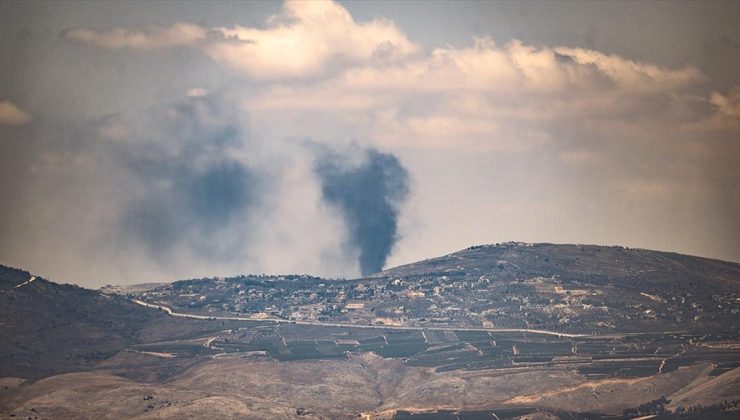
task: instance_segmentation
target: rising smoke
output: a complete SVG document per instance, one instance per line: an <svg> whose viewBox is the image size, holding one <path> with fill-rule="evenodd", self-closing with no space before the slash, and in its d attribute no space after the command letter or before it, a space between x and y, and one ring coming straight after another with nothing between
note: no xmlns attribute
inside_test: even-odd
<svg viewBox="0 0 740 420"><path fill-rule="evenodd" d="M0 179L15 181L1 183L0 256L4 263L28 269L56 280L93 285L135 283L217 275L296 272L328 276L356 276L358 265L364 275L382 269L396 239L399 208L408 193L407 173L395 156L374 150L334 151L280 138L257 138L249 132L245 115L231 99L217 93L187 98L134 112L110 115L90 122L57 124L38 117L27 127L6 127L4 133L15 134L0 142L0 149L13 158L0 168Z"/></svg>
<svg viewBox="0 0 740 420"><path fill-rule="evenodd" d="M237 218L247 217L249 208L259 200L260 177L241 161L233 157L242 145L244 134L238 123L226 117L221 104L212 97L190 99L162 112L154 112L158 121L147 129L141 138L129 143L125 163L130 170L132 177L138 179L139 192L126 208L121 218L121 232L143 245L155 256L160 257L176 247L186 246L201 255L224 256L231 250L217 246L223 242L223 231L233 225ZM249 239L247 234L242 239Z"/></svg>
<svg viewBox="0 0 740 420"><path fill-rule="evenodd" d="M397 238L399 208L408 194L408 173L395 156L372 149L363 151L364 156L360 164L354 164L336 153L324 150L317 161L316 172L320 178L324 200L340 209L348 229L350 243L359 253L359 263L362 275L367 275L381 271Z"/></svg>

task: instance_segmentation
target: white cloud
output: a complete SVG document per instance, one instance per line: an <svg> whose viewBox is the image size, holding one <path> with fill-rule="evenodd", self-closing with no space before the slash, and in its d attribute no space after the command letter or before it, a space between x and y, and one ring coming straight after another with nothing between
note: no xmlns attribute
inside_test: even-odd
<svg viewBox="0 0 740 420"><path fill-rule="evenodd" d="M31 119L31 115L19 108L10 101L0 101L0 126L5 125L22 125L28 123Z"/></svg>
<svg viewBox="0 0 740 420"><path fill-rule="evenodd" d="M439 91L454 89L493 91L504 93L520 94L528 92L551 93L580 93L584 90L602 90L640 91L647 93L682 89L705 81L705 76L695 68L670 69L637 62L615 55L607 56L597 51L559 47L535 47L515 40L502 47L497 46L489 38L477 38L473 47L461 48L450 47L435 49L427 56L404 61L394 66L365 66L348 70L341 81L345 86L360 89L391 89Z"/></svg>
<svg viewBox="0 0 740 420"><path fill-rule="evenodd" d="M446 46L423 51L389 21L356 22L343 6L329 2L289 2L261 28L233 26L192 30L197 37L163 36L178 32L167 28L106 33L91 31L67 38L100 47L149 49L188 44L225 67L257 83L229 83L230 94L241 99L239 112L249 116L250 132L265 142L250 146L249 153L274 147L274 155L286 155L289 142L307 138L334 145L353 141L397 153L415 181L409 206L416 209L415 220L403 222L417 232L401 231L403 259L391 259L393 265L454 249L440 249L442 243L463 247L478 241L515 240L544 240L585 242L614 241L622 237L649 247L653 237L671 238L674 233L643 226L644 213L666 225L703 225L696 215L725 209L706 197L703 189L719 196L738 183L738 118L740 114L740 91L708 94L705 75L694 67L669 67L593 50L563 46L530 45L516 40L500 45L483 36L465 47ZM259 259L266 271L282 267L280 248L291 233L333 218L315 205L318 193L300 182L311 170L304 168L285 178L279 202L264 213L276 216L260 228L266 251ZM314 268L311 242L291 241L305 258L294 266ZM321 250L333 249L340 240L321 230ZM106 130L108 137L123 137L126 133L113 125ZM642 233L630 233L613 220L620 220ZM252 157L268 166L281 159ZM198 98L208 92L194 88L187 95ZM735 243L722 236L718 243ZM674 208L688 209L677 216ZM287 227L282 220L298 221Z"/></svg>
<svg viewBox="0 0 740 420"><path fill-rule="evenodd" d="M378 91L392 89L411 91L475 90L519 95L523 92L552 93L611 90L646 94L681 89L705 81L706 77L697 69L690 67L671 69L582 48L534 46L515 40L503 46L497 45L488 37L476 38L473 46L465 48L443 47L424 53L389 20L377 19L367 22L357 22L342 5L329 1L301 1L287 0L279 14L268 18L264 28L239 26L209 28L187 23L178 23L169 27L154 27L147 29L116 28L104 31L81 28L64 31L63 38L109 49L125 48L150 50L176 46L194 46L216 61L255 80L275 80L335 77L333 83L345 89Z"/></svg>
<svg viewBox="0 0 740 420"><path fill-rule="evenodd" d="M201 26L187 23L177 23L169 27L154 27L146 29L126 28L118 27L103 31L84 28L71 29L62 33L62 37L67 40L88 44L92 46L114 50L125 49L153 50L171 47L192 45L201 41L206 37L207 30Z"/></svg>
<svg viewBox="0 0 740 420"><path fill-rule="evenodd" d="M392 63L359 63L331 77L300 84L265 83L244 99L246 109L269 120L271 112L292 123L281 125L293 130L288 136L301 137L312 133L306 122L314 125L318 115L328 115L361 133L371 133L375 140L388 147L445 148L474 151L523 152L549 143L553 138L553 129L571 123L576 125L587 123L615 127L622 123L634 128L639 120L679 119L683 117L677 110L689 108L686 96L706 79L698 70L690 68L674 69L636 62L619 56L607 56L595 51L531 46L516 40L498 47L489 38L477 38L472 46L463 48L447 47L413 55ZM568 164L586 163L585 151L580 156L564 155L558 158Z"/></svg>
<svg viewBox="0 0 740 420"><path fill-rule="evenodd" d="M301 78L320 75L333 65L339 66L377 61L385 62L399 59L415 52L417 47L389 21L377 19L366 23L357 23L345 8L333 2L317 1L287 1L284 5L281 15L269 18L270 25L265 29L250 28L240 26L215 28L214 31L222 35L224 40L210 44L205 51L212 58L257 79Z"/></svg>
<svg viewBox="0 0 740 420"><path fill-rule="evenodd" d="M582 66L594 66L603 75L616 84L619 88L632 91L655 92L679 89L698 83L708 80L698 69L688 66L678 69L669 69L650 64L636 62L616 55L607 55L597 51L578 48L557 47L552 51L570 59Z"/></svg>
<svg viewBox="0 0 740 420"><path fill-rule="evenodd" d="M726 95L724 95L718 92L713 92L710 98L711 104L715 106L720 115L731 118L740 119L740 88L735 88Z"/></svg>
<svg viewBox="0 0 740 420"><path fill-rule="evenodd" d="M61 34L64 39L107 49L131 49L150 50L179 46L191 46L200 48L215 61L255 79L271 80L320 76L331 69L362 63L389 63L417 52L417 48L391 21L376 19L369 22L356 22L345 8L331 1L290 1L285 2L281 14L269 18L265 29L239 26L209 28L187 23L178 23L170 27L154 27L146 29L118 28L102 31L84 28L70 29Z"/></svg>

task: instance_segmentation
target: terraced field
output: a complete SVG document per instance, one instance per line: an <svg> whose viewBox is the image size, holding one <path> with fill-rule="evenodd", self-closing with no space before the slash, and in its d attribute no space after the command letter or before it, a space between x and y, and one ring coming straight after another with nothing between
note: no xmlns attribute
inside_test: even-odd
<svg viewBox="0 0 740 420"><path fill-rule="evenodd" d="M408 366L429 368L436 372L469 371L492 369L534 369L540 367L556 367L574 370L584 377L592 379L621 378L637 378L671 372L683 367L710 361L714 366L711 375L718 375L740 366L740 347L726 344L740 338L732 335L644 334L609 336L587 336L570 338L544 334L515 332L395 330L391 328L383 330L346 327L330 327L314 328L308 334L304 326L291 324L272 325L248 323L244 326L185 340L157 342L134 346L139 351L173 354L186 357L244 353L283 361L345 359L351 354L371 352L381 357L399 359Z"/></svg>

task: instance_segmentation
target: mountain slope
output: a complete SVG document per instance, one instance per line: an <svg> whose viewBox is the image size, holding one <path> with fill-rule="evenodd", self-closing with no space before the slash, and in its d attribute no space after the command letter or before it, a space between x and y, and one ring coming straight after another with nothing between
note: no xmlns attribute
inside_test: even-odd
<svg viewBox="0 0 740 420"><path fill-rule="evenodd" d="M600 331L687 331L736 332L740 325L740 264L674 253L628 248L587 245L530 244L509 242L501 244L476 246L444 256L397 267L375 274L375 278L397 278L410 282L423 282L431 278L445 284L460 285L489 292L456 293L464 305L475 299L483 303L472 308L484 312L496 301L502 302L509 316L492 319L493 323L504 321L514 326L517 320L531 318L531 322L557 330L592 333Z"/></svg>
<svg viewBox="0 0 740 420"><path fill-rule="evenodd" d="M558 276L565 280L585 280L598 285L611 284L618 287L660 290L668 286L703 294L721 293L740 290L740 264L674 253L637 249L591 245L529 244L509 242L501 244L475 246L447 255L389 269L374 276L415 276L438 273L450 273L454 274L484 272L502 279L541 276L545 277Z"/></svg>
<svg viewBox="0 0 740 420"><path fill-rule="evenodd" d="M71 285L60 285L31 275L27 272L0 265L0 361L0 376L18 376L28 378L38 378L60 373L83 370L108 357L130 344L138 342L140 329L149 322L164 315L155 310L150 310L137 305L122 297L104 295L98 292Z"/></svg>
<svg viewBox="0 0 740 420"><path fill-rule="evenodd" d="M63 418L178 418L189 417L320 418L355 417L360 413L385 418L419 410L484 410L521 415L540 410L559 412L574 410L615 415L666 396L684 406L716 404L737 396L740 359L740 264L676 254L616 247L511 243L474 247L442 257L390 269L369 278L332 280L302 275L258 276L188 280L135 287L109 287L101 292L52 283L19 270L0 266L0 376L19 376L30 379L77 371L34 382L5 377L0 383L0 415ZM172 316L131 302L130 297L171 311Z"/></svg>
<svg viewBox="0 0 740 420"><path fill-rule="evenodd" d="M740 325L740 264L664 252L601 246L508 243L473 247L452 254L386 270L370 278L340 281L301 276L186 281L138 291L132 295L188 311L220 313L237 310L242 314L265 312L268 305L285 317L296 311L310 315L320 306L327 321L345 323L396 322L424 326L445 318L449 325L478 327L547 329L552 331L591 334L624 332L677 331L735 334ZM60 373L83 370L129 346L144 341L161 340L174 329L175 320L154 309L142 307L121 296L50 282L25 272L0 265L0 375L38 378ZM193 328L214 328L218 326L187 326L182 317L177 325L183 332ZM343 309L351 300L355 302L351 309Z"/></svg>

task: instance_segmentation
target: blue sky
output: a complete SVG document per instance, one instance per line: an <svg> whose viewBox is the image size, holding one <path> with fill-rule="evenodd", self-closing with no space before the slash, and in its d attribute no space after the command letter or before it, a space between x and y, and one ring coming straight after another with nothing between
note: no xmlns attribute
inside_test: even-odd
<svg viewBox="0 0 740 420"><path fill-rule="evenodd" d="M0 190L0 262L63 281L92 286L243 273L300 273L352 277L376 268L431 257L472 245L510 240L611 244L667 250L740 261L740 195L740 28L740 4L731 2L317 2L276 2L4 2L0 4Z"/></svg>

